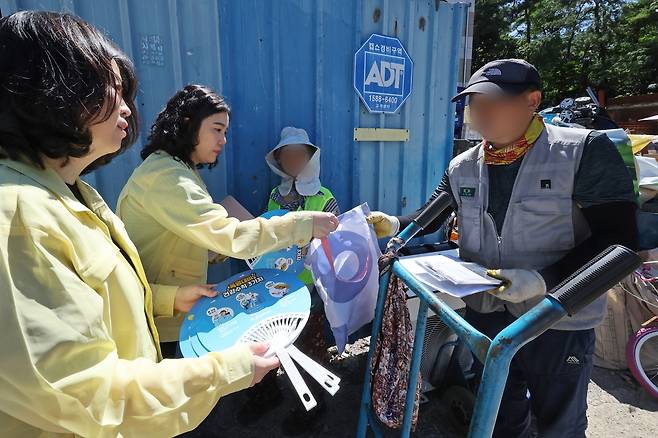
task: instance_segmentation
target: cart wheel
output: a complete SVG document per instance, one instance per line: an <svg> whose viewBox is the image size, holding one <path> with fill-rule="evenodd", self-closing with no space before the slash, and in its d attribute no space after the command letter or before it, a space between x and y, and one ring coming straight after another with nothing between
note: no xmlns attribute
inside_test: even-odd
<svg viewBox="0 0 658 438"><path fill-rule="evenodd" d="M473 412L475 401L475 395L470 391L464 387L460 386L450 386L443 391L441 398L442 405L446 407L450 414L449 418L452 425L461 433L465 435L468 431Z"/></svg>

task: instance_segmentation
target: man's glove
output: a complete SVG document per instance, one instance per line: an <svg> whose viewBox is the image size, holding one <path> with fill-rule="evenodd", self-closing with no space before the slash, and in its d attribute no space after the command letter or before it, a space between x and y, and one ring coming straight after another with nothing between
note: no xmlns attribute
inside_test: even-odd
<svg viewBox="0 0 658 438"><path fill-rule="evenodd" d="M512 303L519 303L538 296L546 295L546 285L544 280L540 274L535 270L513 269L502 269L498 270L487 270L487 275L500 280L503 282L499 287L486 291L499 298Z"/></svg>
<svg viewBox="0 0 658 438"><path fill-rule="evenodd" d="M373 225L378 238L393 237L399 232L400 223L397 217L391 216L379 211L376 211L369 214L366 219L369 224Z"/></svg>

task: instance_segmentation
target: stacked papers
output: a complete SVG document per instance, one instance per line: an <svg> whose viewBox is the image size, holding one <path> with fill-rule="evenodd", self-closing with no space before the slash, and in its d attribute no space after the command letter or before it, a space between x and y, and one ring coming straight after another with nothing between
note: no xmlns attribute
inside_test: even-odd
<svg viewBox="0 0 658 438"><path fill-rule="evenodd" d="M456 252L440 254L436 253L400 258L399 263L415 277L433 291L442 292L452 296L460 298L491 289L500 285L501 281L487 276L485 268L477 264L462 261L456 256Z"/></svg>

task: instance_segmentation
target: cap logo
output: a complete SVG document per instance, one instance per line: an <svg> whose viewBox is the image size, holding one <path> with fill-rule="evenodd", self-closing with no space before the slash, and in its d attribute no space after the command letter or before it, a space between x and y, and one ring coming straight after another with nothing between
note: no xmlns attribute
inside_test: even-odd
<svg viewBox="0 0 658 438"><path fill-rule="evenodd" d="M500 69L496 68L488 68L484 73L485 76L500 76L502 75L502 71Z"/></svg>

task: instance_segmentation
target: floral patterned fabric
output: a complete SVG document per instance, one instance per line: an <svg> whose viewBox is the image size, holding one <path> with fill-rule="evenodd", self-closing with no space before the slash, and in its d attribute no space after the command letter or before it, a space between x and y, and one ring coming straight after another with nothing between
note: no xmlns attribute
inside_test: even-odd
<svg viewBox="0 0 658 438"><path fill-rule="evenodd" d="M406 303L406 295L407 287L399 278L391 274L388 286L384 310L382 325L372 359L372 406L377 417L382 423L391 428L400 428L403 420L412 354L414 333ZM421 379L419 375L415 392L412 425L414 431L417 422L420 396ZM380 260L380 269L388 267L394 258L389 254L385 254Z"/></svg>

